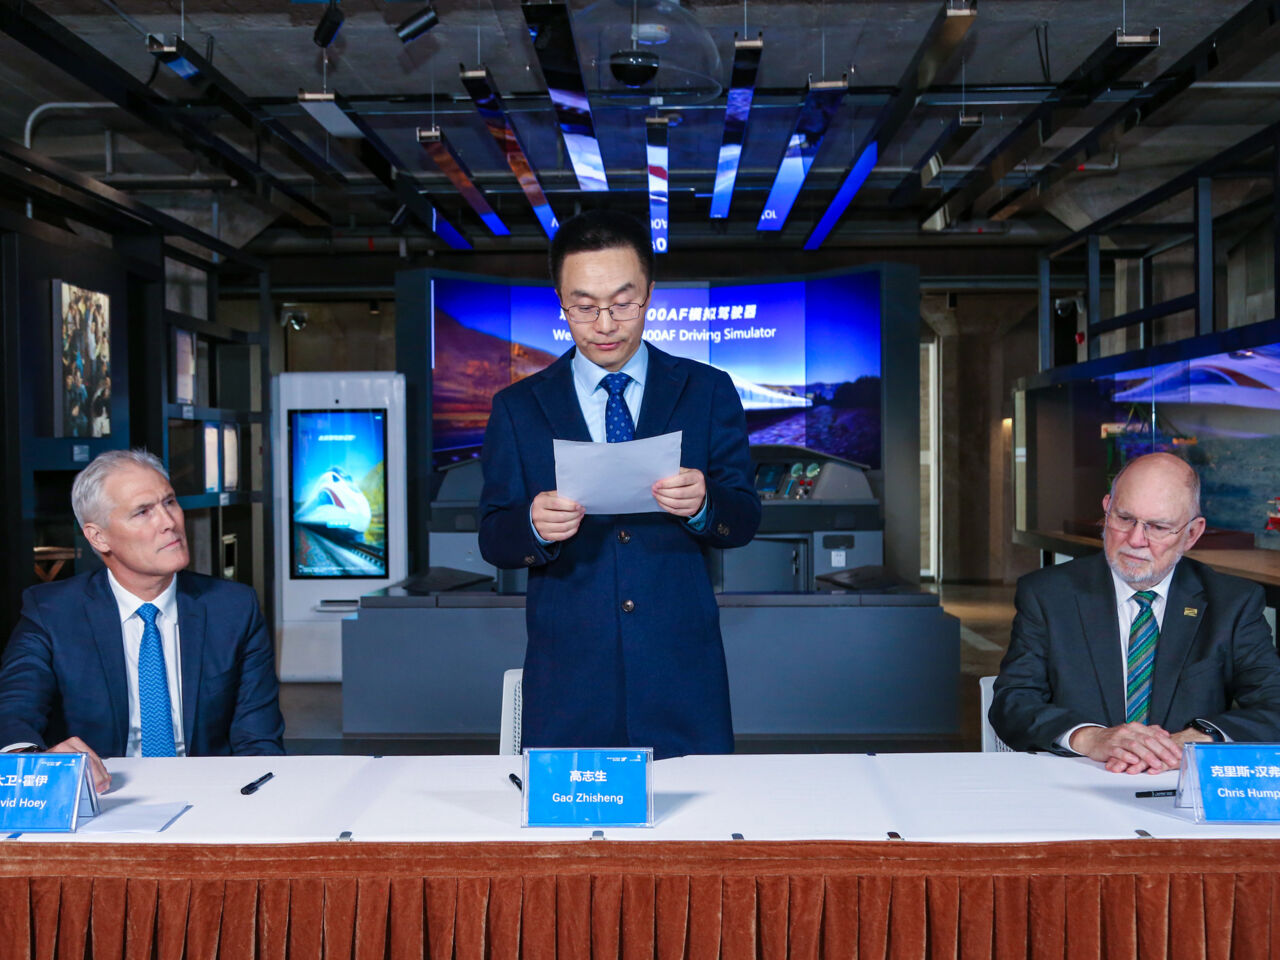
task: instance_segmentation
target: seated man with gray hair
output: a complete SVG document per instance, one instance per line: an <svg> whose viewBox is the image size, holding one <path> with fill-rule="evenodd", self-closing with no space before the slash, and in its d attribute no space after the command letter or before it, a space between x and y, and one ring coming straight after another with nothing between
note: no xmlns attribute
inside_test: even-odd
<svg viewBox="0 0 1280 960"><path fill-rule="evenodd" d="M1135 458L1117 476L1104 499L1103 553L1031 573L1018 580L1011 642L995 684L989 719L997 734L1015 750L1035 749L1090 757L1115 773L1155 773L1179 768L1184 744L1214 741L1280 741L1280 660L1264 615L1264 592L1259 585L1218 572L1184 555L1196 544L1207 524L1200 512L1199 477L1185 461L1164 452Z"/></svg>
<svg viewBox="0 0 1280 960"><path fill-rule="evenodd" d="M78 524L107 569L31 587L24 594L21 616L0 661L0 743L5 749L87 753L98 790L106 790L111 780L100 757L255 755L283 754L283 720L279 710L273 646L252 588L186 571L188 552L183 513L161 460L144 451L114 450L101 454L75 478L71 500Z"/></svg>

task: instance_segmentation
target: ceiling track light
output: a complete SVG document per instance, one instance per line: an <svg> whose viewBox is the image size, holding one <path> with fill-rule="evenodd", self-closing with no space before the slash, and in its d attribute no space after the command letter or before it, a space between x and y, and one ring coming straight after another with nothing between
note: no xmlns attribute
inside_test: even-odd
<svg viewBox="0 0 1280 960"><path fill-rule="evenodd" d="M313 43L322 48L328 48L335 40L344 21L345 17L337 0L330 0L313 34Z"/></svg>
<svg viewBox="0 0 1280 960"><path fill-rule="evenodd" d="M194 81L200 74L200 69L179 51L176 43L172 44L166 42L164 36L157 34L147 34L146 39L146 46L149 53L180 77L189 81Z"/></svg>
<svg viewBox="0 0 1280 960"><path fill-rule="evenodd" d="M402 43L407 45L436 26L439 22L439 17L433 3L427 3L426 5L401 22L396 28L396 34Z"/></svg>

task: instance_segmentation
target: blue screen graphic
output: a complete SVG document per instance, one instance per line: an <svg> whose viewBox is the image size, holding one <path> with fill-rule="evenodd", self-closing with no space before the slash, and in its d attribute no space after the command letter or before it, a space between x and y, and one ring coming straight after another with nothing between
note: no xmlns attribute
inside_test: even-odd
<svg viewBox="0 0 1280 960"><path fill-rule="evenodd" d="M644 339L665 352L715 366L729 374L746 410L750 442L805 446L874 467L880 466L881 376L880 273L865 271L828 277L758 284L666 286L656 288L646 313ZM512 285L443 276L434 279L433 372L433 457L437 467L478 455L493 395L505 386L544 368L573 346L572 335L550 286Z"/></svg>
<svg viewBox="0 0 1280 960"><path fill-rule="evenodd" d="M298 579L321 578L382 578L387 576L386 476L386 412L382 409L364 410L289 410L290 448L290 525L291 577Z"/></svg>

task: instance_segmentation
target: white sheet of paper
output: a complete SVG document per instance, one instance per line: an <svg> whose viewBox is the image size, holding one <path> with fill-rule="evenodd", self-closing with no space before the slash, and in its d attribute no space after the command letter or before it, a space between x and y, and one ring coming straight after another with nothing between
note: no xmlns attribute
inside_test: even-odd
<svg viewBox="0 0 1280 960"><path fill-rule="evenodd" d="M127 800L114 801L110 798L100 798L100 813L92 819L81 821L76 832L135 833L157 833L161 831L188 809L191 805L185 801L162 803L143 803Z"/></svg>
<svg viewBox="0 0 1280 960"><path fill-rule="evenodd" d="M661 436L617 443L578 442L555 439L553 445L558 495L577 501L590 514L619 514L661 511L651 492L652 483L679 473L682 432L676 431Z"/></svg>

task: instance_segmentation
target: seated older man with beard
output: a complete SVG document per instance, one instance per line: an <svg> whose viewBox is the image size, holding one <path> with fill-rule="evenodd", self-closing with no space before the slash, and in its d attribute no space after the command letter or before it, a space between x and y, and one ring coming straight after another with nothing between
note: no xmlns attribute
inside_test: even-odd
<svg viewBox="0 0 1280 960"><path fill-rule="evenodd" d="M1103 554L1036 571L1018 580L1011 644L1002 663L989 716L994 729L1010 747L1089 756L1114 772L1155 773L1179 767L1183 743L1218 741L1280 741L1280 660L1264 615L1264 594L1257 584L1218 573L1184 555L1204 532L1205 520L1200 515L1198 476L1183 460L1159 452L1133 460L1120 472L1102 503L1106 514Z"/></svg>

